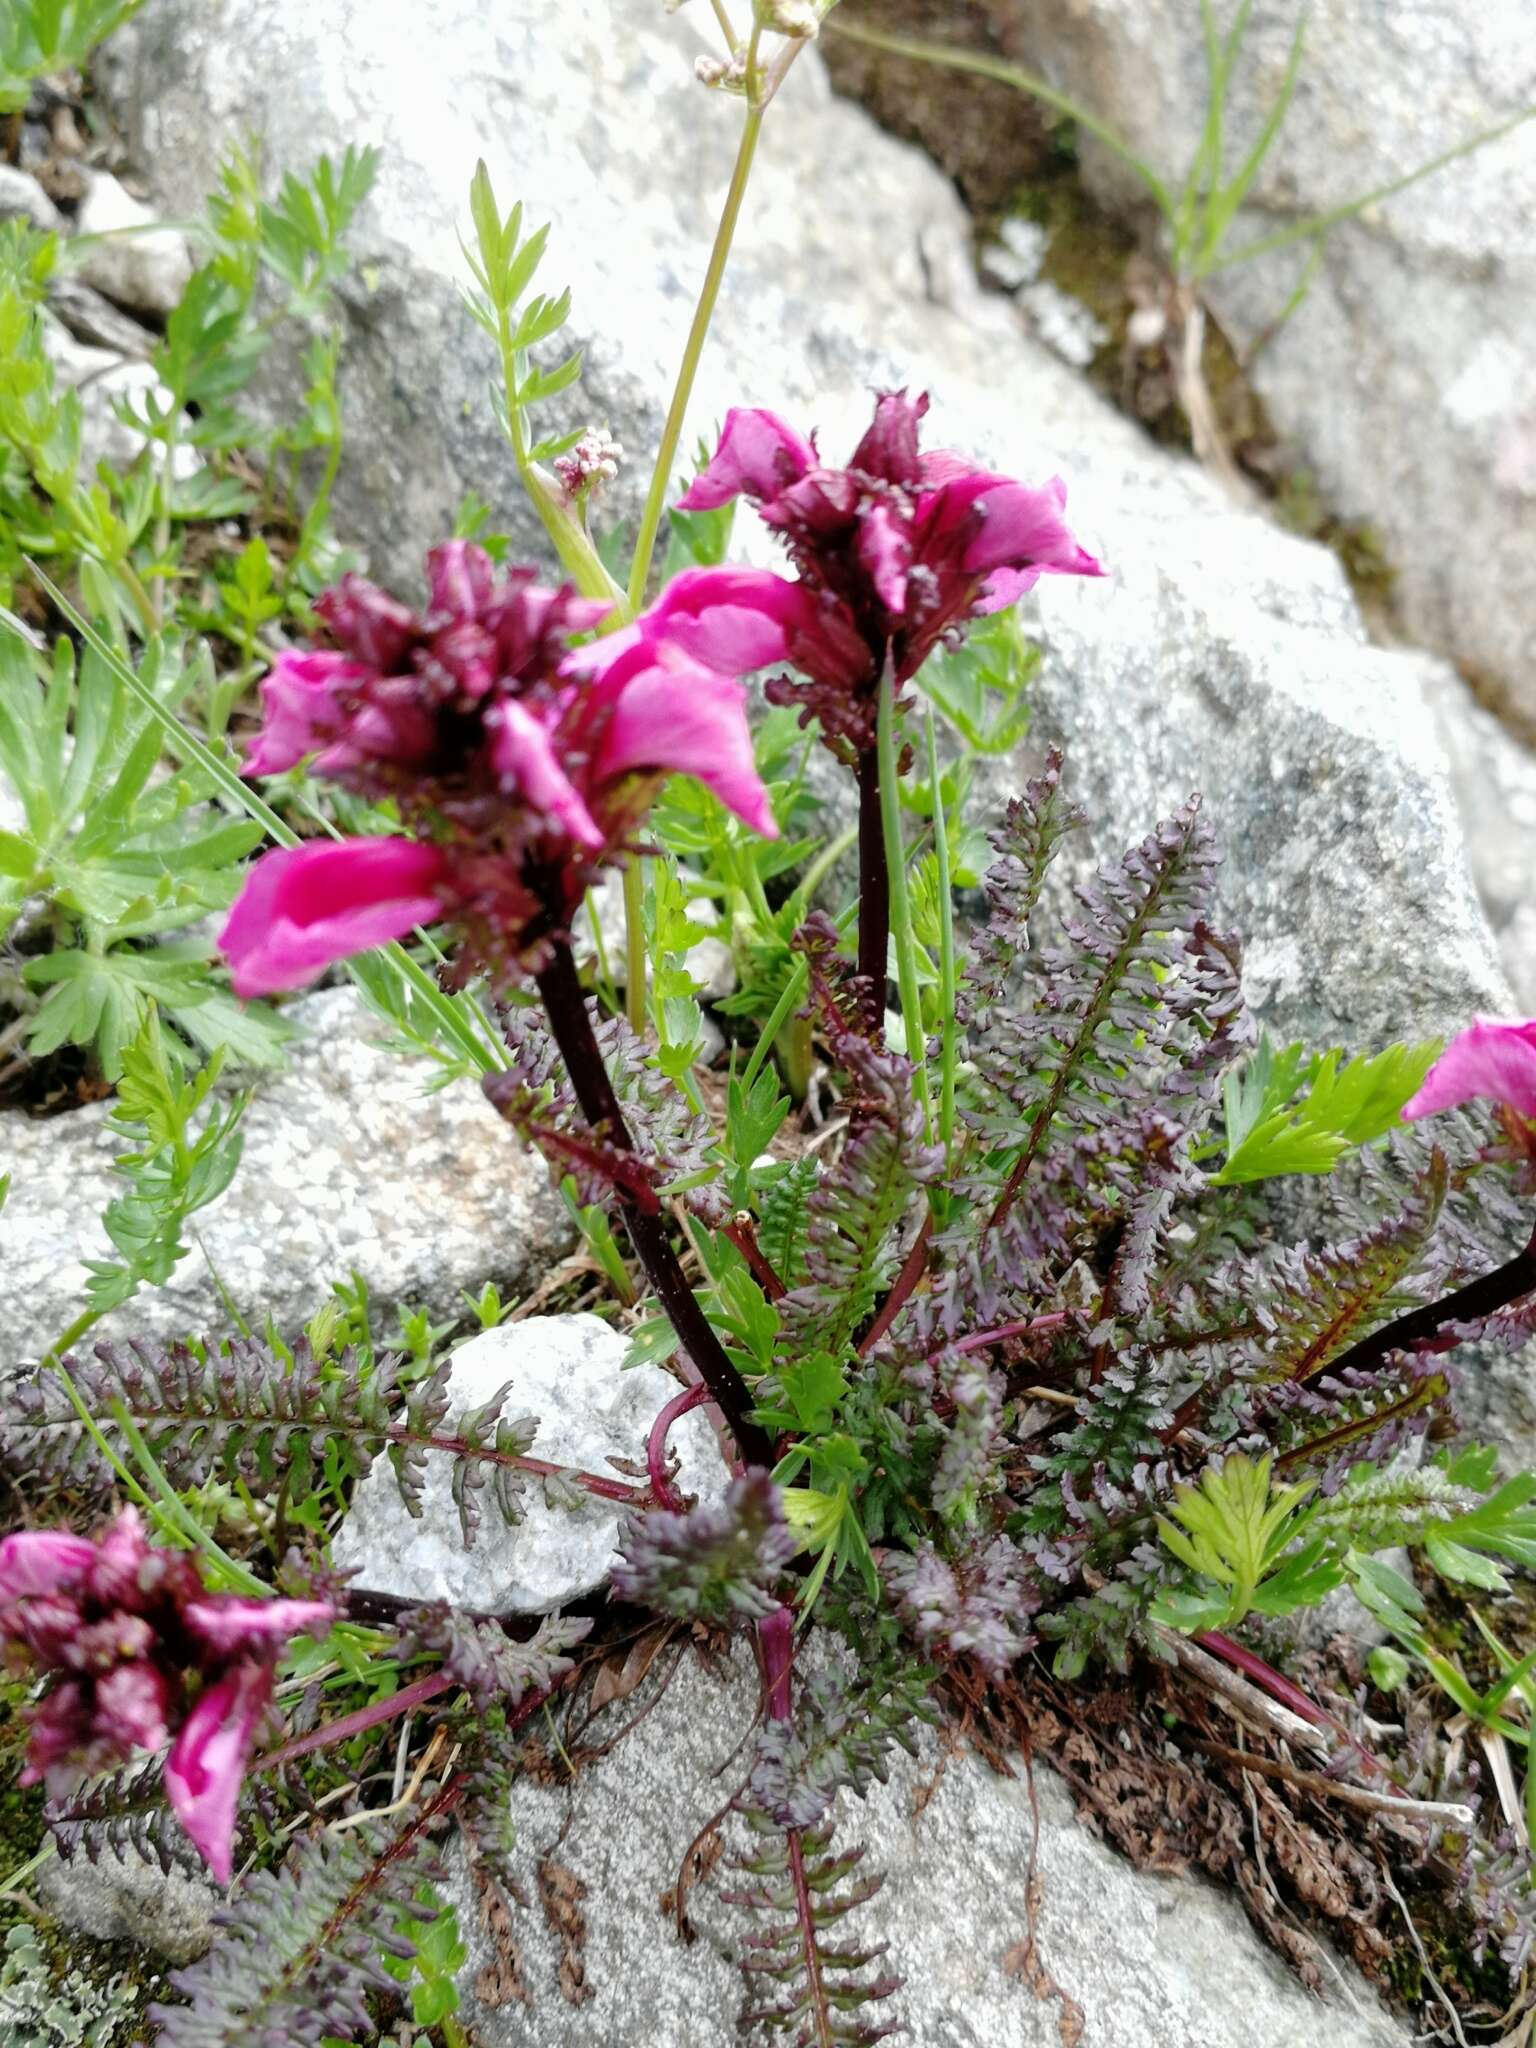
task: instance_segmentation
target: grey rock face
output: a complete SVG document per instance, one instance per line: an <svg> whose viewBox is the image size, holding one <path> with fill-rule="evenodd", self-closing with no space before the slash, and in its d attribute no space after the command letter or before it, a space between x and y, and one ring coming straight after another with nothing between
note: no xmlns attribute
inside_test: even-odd
<svg viewBox="0 0 1536 2048"><path fill-rule="evenodd" d="M155 226L156 214L129 194L112 174L93 171L76 222L78 234L104 238L81 246L76 257L78 274L107 297L135 311L165 314L174 309L192 273L192 262L185 237L173 229Z"/></svg>
<svg viewBox="0 0 1536 2048"><path fill-rule="evenodd" d="M1399 575L1397 590L1414 636L1495 676L1529 723L1536 714L1536 125L1529 124L1336 230L1303 303L1257 358L1252 377L1278 425L1296 440L1330 504L1374 527ZM1380 188L1536 99L1536 41L1526 0L1478 6L1381 6L1374 0L1326 0L1310 9L1300 86L1228 243L1231 250ZM1014 53L1109 121L1176 191L1197 148L1208 98L1199 9L1175 0L987 0ZM1299 0L1261 0L1253 11L1227 105L1228 166L1242 163L1280 87ZM1287 301L1306 255L1305 246L1226 271L1210 281L1210 303L1241 349L1253 344ZM1116 199L1145 197L1108 151L1086 144L1091 178Z"/></svg>
<svg viewBox="0 0 1536 2048"><path fill-rule="evenodd" d="M612 1564L623 1505L587 1495L575 1507L547 1503L539 1479L529 1476L522 1522L509 1526L489 1500L472 1548L466 1548L452 1492L453 1461L447 1453L428 1452L421 1518L408 1515L385 1456L358 1488L332 1549L336 1567L356 1573L356 1586L413 1600L445 1600L472 1610L500 1614L543 1614L604 1584ZM650 1425L679 1385L653 1365L623 1370L628 1341L595 1315L531 1317L474 1337L453 1353L451 1416L482 1406L510 1381L501 1412L507 1418L534 1415L541 1422L530 1455L602 1477L619 1478L608 1459L643 1461ZM686 1491L714 1498L723 1492L728 1474L708 1421L697 1411L682 1418L668 1439L681 1458L679 1483Z"/></svg>
<svg viewBox="0 0 1536 2048"><path fill-rule="evenodd" d="M463 1312L462 1290L477 1291L487 1278L514 1289L544 1272L570 1243L569 1222L549 1187L545 1164L523 1148L469 1081L427 1094L427 1070L384 1049L350 989L303 997L288 1012L303 1034L290 1048L287 1072L262 1079L247 1114L244 1158L230 1189L194 1220L208 1259L195 1244L165 1288L143 1293L99 1327L103 1335L215 1333L228 1327L214 1272L255 1328L267 1313L290 1336L325 1302L331 1281L359 1273L379 1307L416 1299L439 1316ZM102 1104L38 1122L11 1112L0 1119L0 1169L12 1172L12 1194L0 1218L0 1253L6 1273L3 1363L36 1357L79 1310L85 1259L110 1255L97 1215L121 1185L110 1170L116 1143Z"/></svg>
<svg viewBox="0 0 1536 2048"><path fill-rule="evenodd" d="M175 1965L184 1965L205 1953L213 1938L212 1915L223 1899L215 1885L175 1868L164 1874L157 1863L131 1850L120 1859L107 1852L93 1865L81 1856L68 1864L54 1857L43 1866L37 1880L40 1898L49 1912L66 1925L101 1941L132 1940L151 1948Z"/></svg>
<svg viewBox="0 0 1536 2048"><path fill-rule="evenodd" d="M560 1948L537 1909L515 1915L530 2004L466 2010L485 2048L702 2048L731 2039L743 1991L732 1956L757 1917L718 1902L719 1877L694 1887L687 1905L701 1937L684 1950L660 1904L696 1834L738 1786L746 1768L738 1748L757 1711L757 1676L739 1650L722 1683L686 1659L643 1724L643 1739L625 1741L582 1774L573 1794L520 1781L511 1792L518 1868L528 1898L537 1900L537 1863L547 1855L586 1883L585 2004L567 2005L558 1986ZM1311 2040L1336 2048L1387 2048L1408 2038L1354 1978L1339 2003L1319 2004L1261 1947L1236 1902L1195 1879L1138 1875L1074 1818L1067 1789L1049 1768L1037 1765L1040 1963L1085 2013L1085 2048L1287 2048ZM968 1754L942 1759L931 1737L916 1761L898 1757L889 1785L838 1806L840 1843L867 1845L866 1867L886 1875L884 1891L838 1929L840 1939L890 1943L880 1966L906 1977L903 1990L873 2013L906 2020L906 2038L927 2048L1058 2048L1062 2008L1004 1972L1003 1958L1026 1938L1025 1898L1033 1823L1027 1784L995 1776ZM454 1884L460 1930L472 1944L469 1983L488 1955L474 1893L462 1874ZM744 1838L731 1823L726 1854L739 1852Z"/></svg>
<svg viewBox="0 0 1536 2048"><path fill-rule="evenodd" d="M1199 790L1226 849L1221 912L1245 938L1245 989L1275 1032L1364 1047L1456 1029L1470 1011L1509 1000L1460 847L1460 823L1414 662L1317 629L1329 598L1302 585L1270 593L1272 608L1262 626L1211 556L1199 588L1151 563L1128 562L1111 590L1055 581L1038 593L1049 659L1042 669L1037 732L1065 743L1072 791L1090 815L1077 857L1115 858L1131 839ZM1173 558L1181 554L1186 532L1175 519L1164 532Z"/></svg>
<svg viewBox="0 0 1536 2048"><path fill-rule="evenodd" d="M1536 757L1513 738L1495 715L1476 704L1456 676L1437 663L1424 663L1423 685L1449 760L1473 869L1521 1013L1536 1012Z"/></svg>

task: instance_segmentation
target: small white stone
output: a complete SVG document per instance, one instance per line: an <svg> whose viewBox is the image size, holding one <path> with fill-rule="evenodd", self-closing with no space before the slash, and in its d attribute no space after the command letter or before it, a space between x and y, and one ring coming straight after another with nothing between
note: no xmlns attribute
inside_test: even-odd
<svg viewBox="0 0 1536 2048"><path fill-rule="evenodd" d="M105 172L95 172L76 218L79 236L103 236L101 240L76 244L76 272L108 297L131 309L166 314L175 309L194 269L185 236L173 229L154 226L157 215L129 194L116 178Z"/></svg>
<svg viewBox="0 0 1536 2048"><path fill-rule="evenodd" d="M387 1457L381 1456L358 1488L332 1549L336 1567L354 1572L357 1587L406 1599L437 1600L495 1615L545 1613L602 1585L612 1567L623 1504L588 1495L575 1507L550 1507L537 1476L528 1475L522 1523L510 1527L487 1498L473 1548L466 1549L451 1488L455 1460L448 1453L428 1452L422 1515L414 1520L403 1506ZM600 1476L622 1479L607 1461L612 1454L643 1464L649 1431L658 1412L678 1390L678 1383L653 1365L623 1368L628 1340L594 1315L533 1317L476 1336L453 1353L450 1418L487 1402L509 1381L503 1417L538 1416L540 1426L530 1455ZM675 1426L668 1441L680 1458L679 1486L710 1500L722 1495L729 1478L717 1440L703 1413L694 1410Z"/></svg>
<svg viewBox="0 0 1536 2048"><path fill-rule="evenodd" d="M58 230L62 224L60 214L43 188L30 174L16 167L0 163L0 220L18 217L24 218L34 227L44 232Z"/></svg>
<svg viewBox="0 0 1536 2048"><path fill-rule="evenodd" d="M1007 290L1016 291L1038 278L1049 240L1045 227L1015 214L1000 225L997 238L982 250L982 260L985 267Z"/></svg>
<svg viewBox="0 0 1536 2048"><path fill-rule="evenodd" d="M142 412L147 393L161 410L170 403L171 395L149 364L79 342L52 316L45 316L43 340L59 386L79 391L82 407L81 474L92 478L102 460L122 469L133 463L146 446L146 437L118 416L116 400L132 399L136 411ZM202 468L201 456L184 439L173 448L172 475L183 481Z"/></svg>

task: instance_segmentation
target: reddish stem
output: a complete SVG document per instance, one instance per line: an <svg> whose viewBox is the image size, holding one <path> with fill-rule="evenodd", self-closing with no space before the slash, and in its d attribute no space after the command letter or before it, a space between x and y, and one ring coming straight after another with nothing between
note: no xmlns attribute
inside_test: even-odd
<svg viewBox="0 0 1536 2048"><path fill-rule="evenodd" d="M488 1448L475 1452L476 1457L543 1477L560 1477L599 1498L632 1505L645 1497L643 1489L615 1479L525 1455L503 1454ZM386 1439L463 1453L464 1440L450 1436L424 1436L402 1430L385 1431Z"/></svg>
<svg viewBox="0 0 1536 2048"><path fill-rule="evenodd" d="M1308 1722L1320 1726L1334 1726L1332 1719L1295 1685L1254 1653L1219 1631L1205 1631L1191 1637L1196 1645L1238 1669L1254 1683Z"/></svg>
<svg viewBox="0 0 1536 2048"><path fill-rule="evenodd" d="M454 1686L457 1682L443 1671L438 1670L406 1686L386 1700L379 1701L292 1739L248 1766L248 1774L279 1766L332 1744L342 1742L415 1708Z"/></svg>
<svg viewBox="0 0 1536 2048"><path fill-rule="evenodd" d="M794 1643L794 1612L787 1606L780 1606L757 1625L759 1658L764 1686L765 1715L771 1721L788 1721L792 1712L791 1683Z"/></svg>
<svg viewBox="0 0 1536 2048"><path fill-rule="evenodd" d="M890 884L885 845L878 749L872 744L860 752L857 760L859 889L857 972L865 979L866 1021L869 1034L879 1044L883 1038L884 1010L887 981L890 904Z"/></svg>
<svg viewBox="0 0 1536 2048"><path fill-rule="evenodd" d="M769 1301L776 1302L783 1299L787 1291L784 1283L761 1249L750 1214L743 1210L724 1226L724 1233L740 1250Z"/></svg>
<svg viewBox="0 0 1536 2048"><path fill-rule="evenodd" d="M924 1219L917 1236L883 1304L856 1346L858 1356L865 1356L886 1333L913 1292L926 1269L928 1249L932 1234L933 1219L931 1211Z"/></svg>
<svg viewBox="0 0 1536 2048"><path fill-rule="evenodd" d="M646 1456L650 1488L658 1506L673 1512L682 1512L682 1502L672 1489L665 1465L666 1441L671 1428L681 1417L710 1398L708 1387L701 1381L683 1389L666 1403L655 1419L648 1438Z"/></svg>
<svg viewBox="0 0 1536 2048"><path fill-rule="evenodd" d="M631 1241L685 1354L709 1388L745 1463L767 1467L773 1463L773 1446L765 1430L751 1419L752 1395L729 1358L688 1282L659 1215L649 1213L622 1184L616 1190ZM559 937L551 942L547 963L536 976L539 993L583 1115L592 1129L622 1151L633 1152L633 1142L594 1034L586 1002L568 942Z"/></svg>
<svg viewBox="0 0 1536 2048"><path fill-rule="evenodd" d="M1337 1719L1310 1699L1301 1689L1257 1655L1221 1632L1207 1630L1190 1638L1197 1646L1239 1670L1255 1684L1309 1723L1328 1730L1357 1755L1367 1767L1391 1782L1387 1766Z"/></svg>

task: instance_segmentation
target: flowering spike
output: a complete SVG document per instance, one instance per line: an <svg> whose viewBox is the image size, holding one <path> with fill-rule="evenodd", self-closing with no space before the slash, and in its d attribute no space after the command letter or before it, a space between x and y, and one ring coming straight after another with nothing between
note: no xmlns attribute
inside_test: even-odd
<svg viewBox="0 0 1536 2048"><path fill-rule="evenodd" d="M156 1752L174 1737L165 1772L166 1795L220 1883L229 1879L239 1788L254 1736L270 1701L274 1666L291 1637L328 1628L335 1612L325 1601L261 1600L209 1595L190 1557L150 1545L136 1511L127 1508L93 1542L62 1531L22 1532L0 1542L0 1648L9 1667L44 1679L43 1696L32 1710L23 1784L44 1780L55 1797L70 1791L80 1779L121 1765L137 1750Z"/></svg>

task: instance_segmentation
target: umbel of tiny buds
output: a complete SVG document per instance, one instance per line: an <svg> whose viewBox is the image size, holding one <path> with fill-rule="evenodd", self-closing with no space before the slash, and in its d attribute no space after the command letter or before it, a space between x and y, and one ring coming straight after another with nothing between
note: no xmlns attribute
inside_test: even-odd
<svg viewBox="0 0 1536 2048"><path fill-rule="evenodd" d="M370 798L392 798L414 836L274 849L257 862L219 937L237 994L248 997L306 985L331 962L443 917L460 929L459 973L539 967L603 864L623 855L667 773L691 772L756 831L772 837L777 829L754 759L741 682L671 642L616 635L573 657L570 639L599 623L607 608L566 588L548 591L520 568L500 577L483 549L453 541L428 555L429 603L420 614L353 576L315 604L336 647L282 655L263 685L264 725L245 762L248 774L277 774L311 755L313 771Z"/></svg>
<svg viewBox="0 0 1536 2048"><path fill-rule="evenodd" d="M29 1712L30 1734L21 1784L43 1781L54 1796L142 1751L154 1753L170 1742L163 1779L171 1807L220 1884L230 1881L238 1793L253 1744L270 1708L275 1665L293 1637L324 1632L337 1617L325 1602L249 1599L210 1593L189 1556L149 1545L136 1511L127 1508L93 1541L59 1530L18 1532L0 1541L0 1663L13 1677L44 1680L43 1697Z"/></svg>

